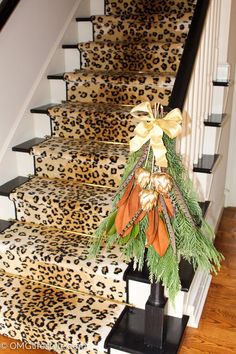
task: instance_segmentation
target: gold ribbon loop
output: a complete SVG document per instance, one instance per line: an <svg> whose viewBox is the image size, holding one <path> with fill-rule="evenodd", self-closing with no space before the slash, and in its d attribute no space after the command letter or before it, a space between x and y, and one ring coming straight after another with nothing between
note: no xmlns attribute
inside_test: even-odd
<svg viewBox="0 0 236 354"><path fill-rule="evenodd" d="M132 116L140 121L136 127L134 131L136 135L130 141L130 151L133 152L138 151L146 142L150 140L150 144L153 150L155 158L156 164L161 167L167 167L166 150L162 139L163 137L163 133L167 134L171 139L173 139L180 134L182 127L181 128L182 116L180 110L177 108L169 112L166 116L162 118L158 118L154 116L153 111L149 102L143 102L133 108L130 112Z"/></svg>

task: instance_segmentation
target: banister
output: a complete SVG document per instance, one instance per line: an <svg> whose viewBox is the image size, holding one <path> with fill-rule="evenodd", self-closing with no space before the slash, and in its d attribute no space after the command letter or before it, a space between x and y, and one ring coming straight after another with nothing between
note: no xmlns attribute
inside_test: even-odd
<svg viewBox="0 0 236 354"><path fill-rule="evenodd" d="M0 31L1 31L3 27L19 2L21 0L1 0L0 3Z"/></svg>
<svg viewBox="0 0 236 354"><path fill-rule="evenodd" d="M171 107L178 108L182 109L183 107L187 92L189 83L191 78L193 68L200 42L201 36L203 29L206 16L209 5L210 0L198 0L196 6L193 17L189 32L184 49L183 55L180 64L171 96L170 98L169 105Z"/></svg>

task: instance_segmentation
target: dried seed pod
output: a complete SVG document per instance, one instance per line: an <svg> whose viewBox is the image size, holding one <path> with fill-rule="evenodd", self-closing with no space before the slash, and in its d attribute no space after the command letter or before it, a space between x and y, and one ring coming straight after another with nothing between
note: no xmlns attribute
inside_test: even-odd
<svg viewBox="0 0 236 354"><path fill-rule="evenodd" d="M154 208L156 206L158 198L158 194L156 191L147 189L143 189L139 194L141 207L144 211L148 212Z"/></svg>
<svg viewBox="0 0 236 354"><path fill-rule="evenodd" d="M150 180L150 172L146 169L141 167L137 169L135 173L135 177L137 181L137 182L141 188L144 188L149 184Z"/></svg>
<svg viewBox="0 0 236 354"><path fill-rule="evenodd" d="M156 172L151 175L151 183L152 185L155 189L158 192L165 195L166 194L172 190L173 184L171 176L169 174L162 172Z"/></svg>

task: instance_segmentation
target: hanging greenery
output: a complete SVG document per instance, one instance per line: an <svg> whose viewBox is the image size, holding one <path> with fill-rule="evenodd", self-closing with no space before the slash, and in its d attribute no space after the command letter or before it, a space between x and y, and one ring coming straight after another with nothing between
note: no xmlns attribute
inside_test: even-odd
<svg viewBox="0 0 236 354"><path fill-rule="evenodd" d="M118 244L122 253L127 261L132 260L135 268L142 269L146 260L151 282L161 281L167 290L172 301L181 287L179 276L179 264L181 257L191 262L195 268L200 267L211 272L216 272L220 267L220 261L224 258L213 245L214 234L202 215L192 183L187 174L180 157L176 152L174 140L181 131L182 116L179 109L175 109L165 115L162 106L155 105L153 111L149 102L145 102L133 108L131 113L139 122L135 129L135 135L130 142L130 149L131 153L125 169L121 183L113 202L113 209L97 230L91 248L91 256L97 256L105 242L108 248Z"/></svg>

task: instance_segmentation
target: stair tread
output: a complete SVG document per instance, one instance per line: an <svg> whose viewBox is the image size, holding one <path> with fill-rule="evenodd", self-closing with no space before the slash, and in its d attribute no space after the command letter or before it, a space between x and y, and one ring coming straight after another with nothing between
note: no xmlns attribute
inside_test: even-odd
<svg viewBox="0 0 236 354"><path fill-rule="evenodd" d="M46 114L47 114L49 109L57 105L59 103L49 103L47 104L35 107L30 110L31 113Z"/></svg>
<svg viewBox="0 0 236 354"><path fill-rule="evenodd" d="M107 143L102 142L90 141L74 139L66 139L58 137L52 137L45 140L32 148L32 152L31 153L35 156L49 156L53 158L64 158L70 160L79 159L83 159L83 157L87 159L94 159L96 156L100 159L108 159L107 163L111 163L117 158L122 159L124 164L128 158L129 150L129 146L117 144Z"/></svg>
<svg viewBox="0 0 236 354"><path fill-rule="evenodd" d="M143 13L146 14L161 13L165 14L180 13L186 12L193 11L195 7L196 1L182 0L175 1L167 4L166 1L162 2L163 1L149 2L145 0L136 0L135 2L132 0L121 1L118 3L112 0L106 0L106 5L105 9L107 15L118 15L123 14L127 15L134 14L139 14Z"/></svg>
<svg viewBox="0 0 236 354"><path fill-rule="evenodd" d="M185 315L181 318L169 316L165 316L165 340L161 349L145 344L145 310L136 308L134 309L130 309L126 307L120 316L108 337L105 344L110 350L112 348L118 351L122 350L124 353L143 354L177 354L189 317Z"/></svg>
<svg viewBox="0 0 236 354"><path fill-rule="evenodd" d="M207 120L204 121L204 125L207 126L217 127L221 127L222 125L225 121L228 116L227 114L218 114L212 113L214 114L209 115Z"/></svg>
<svg viewBox="0 0 236 354"><path fill-rule="evenodd" d="M182 55L183 49L183 43L177 42L169 42L169 43L158 41L151 41L149 42L145 41L141 41L137 43L136 42L118 41L89 41L87 42L80 42L77 47L82 51L95 51L104 50L112 52L113 51L147 51L152 52L150 51L170 50L168 51L175 50L179 50Z"/></svg>
<svg viewBox="0 0 236 354"><path fill-rule="evenodd" d="M9 196L12 191L13 190L17 187L18 187L27 182L29 179L28 177L20 176L17 177L7 182L0 186L0 195L3 196Z"/></svg>
<svg viewBox="0 0 236 354"><path fill-rule="evenodd" d="M12 149L13 151L22 152L30 153L33 146L35 146L41 143L46 139L44 138L34 138L17 145L15 145Z"/></svg>
<svg viewBox="0 0 236 354"><path fill-rule="evenodd" d="M79 182L101 185L106 185L112 187L118 187L120 182L123 171L129 155L129 145L102 142L85 139L67 139L59 137L52 137L45 140L41 143L32 147L31 154L36 157L35 162L36 174L39 176L51 178L72 179Z"/></svg>
<svg viewBox="0 0 236 354"><path fill-rule="evenodd" d="M47 75L47 79L59 80L63 80L64 78L64 73L58 73L54 74L51 74Z"/></svg>
<svg viewBox="0 0 236 354"><path fill-rule="evenodd" d="M0 301L1 317L0 321L1 329L1 333L20 340L24 339L28 343L45 345L52 350L54 349L59 353L65 353L65 348L69 348L71 354L78 354L78 349L81 354L89 353L92 354L96 353L100 354L104 353L104 341L115 321L124 308L124 305L112 303L104 299L99 299L89 295L72 293L63 290L50 287L23 279L18 279L2 273L0 291L2 295Z"/></svg>
<svg viewBox="0 0 236 354"><path fill-rule="evenodd" d="M41 178L36 176L30 179L23 185L15 189L10 195L10 199L14 201L17 205L17 215L19 220L26 222L32 222L59 227L66 230L82 232L90 234L94 232L101 222L111 209L113 199L115 191L114 189L83 184L69 180Z"/></svg>
<svg viewBox="0 0 236 354"><path fill-rule="evenodd" d="M4 231L8 228L14 223L11 221L0 219L0 233Z"/></svg>
<svg viewBox="0 0 236 354"><path fill-rule="evenodd" d="M199 160L197 164L194 164L193 171L195 172L204 173L208 173L208 174L212 173L213 170L219 160L220 155L218 154L211 155L209 154L203 154L201 158Z"/></svg>
<svg viewBox="0 0 236 354"><path fill-rule="evenodd" d="M173 86L174 82L173 81L175 77L174 75L166 73L166 74L150 72L128 72L104 71L80 70L76 70L72 72L66 72L64 75L64 80L69 83L74 82L93 81L93 83L105 82L109 82L117 84L141 84L139 83L146 84L150 84L167 87Z"/></svg>
<svg viewBox="0 0 236 354"><path fill-rule="evenodd" d="M108 42L122 40L128 42L135 42L144 41L148 42L155 41L178 42L180 43L185 41L188 33L192 15L192 13L185 13L187 14L172 15L167 17L163 15L150 15L110 16L92 16L93 29L94 35L94 40L99 41L106 41Z"/></svg>
<svg viewBox="0 0 236 354"><path fill-rule="evenodd" d="M129 143L129 141L134 135L135 124L134 119L130 114L131 106L105 103L85 103L67 101L49 108L48 113L53 122L53 135L65 138L89 139L99 141L108 141L124 143Z"/></svg>
<svg viewBox="0 0 236 354"><path fill-rule="evenodd" d="M105 188L97 186L93 186L85 185L78 183L74 181L67 181L59 179L54 179L42 178L35 176L27 181L22 185L16 188L10 195L10 199L16 201L18 198L23 201L27 201L32 200L36 195L40 196L37 199L37 203L44 202L49 202L62 200L69 201L73 200L79 203L86 202L87 198L101 198L105 202L110 202L110 201L114 195L114 189L112 192L110 188Z"/></svg>
<svg viewBox="0 0 236 354"><path fill-rule="evenodd" d="M111 22L113 23L118 22L122 22L123 24L126 22L140 22L144 23L149 22L157 22L157 23L162 21L174 23L172 22L191 22L192 12L183 12L185 13L171 14L165 14L165 15L160 13L154 14L132 14L132 13L125 15L119 14L121 15L95 15L91 16L90 20L93 22L96 22L100 24L103 24L103 22Z"/></svg>
<svg viewBox="0 0 236 354"><path fill-rule="evenodd" d="M103 249L97 258L88 257L91 241L91 236L81 235L71 232L66 232L62 230L37 224L23 223L16 222L0 234L0 241L1 263L5 257L5 262L14 263L19 259L18 268L20 264L29 260L36 262L50 264L55 264L65 269L77 271L82 270L87 273L91 273L94 275L98 275L113 279L117 281L122 281L123 277L123 273L127 267L127 263L122 259L119 247L114 247L108 251ZM6 258L10 251L12 258Z"/></svg>

